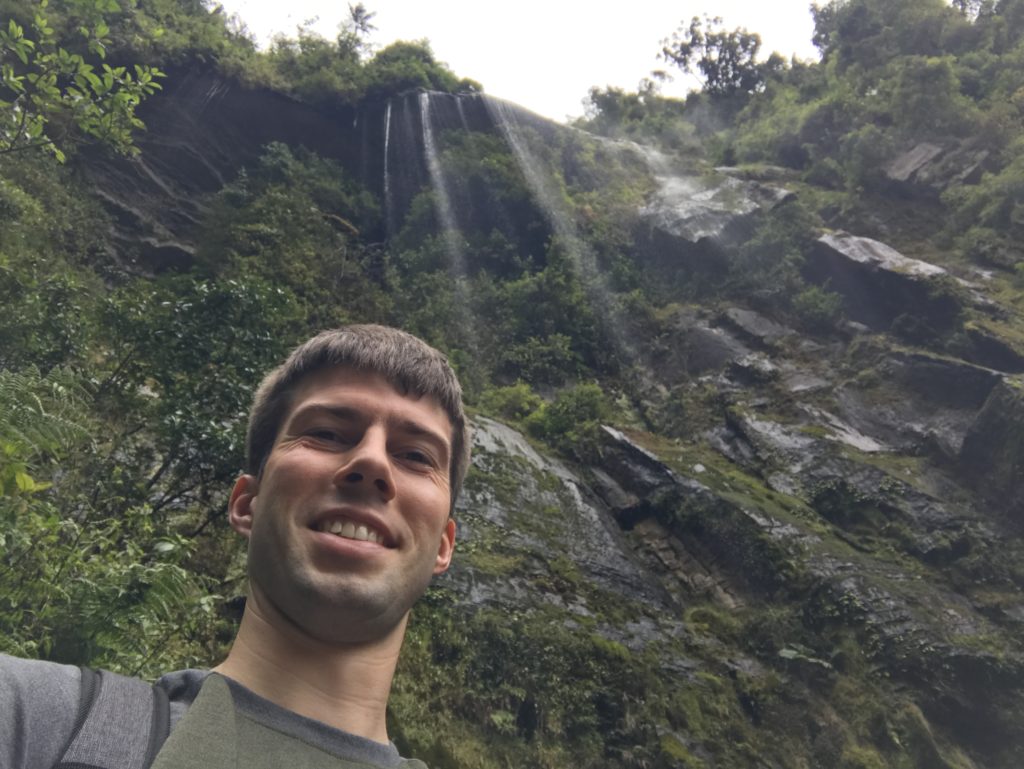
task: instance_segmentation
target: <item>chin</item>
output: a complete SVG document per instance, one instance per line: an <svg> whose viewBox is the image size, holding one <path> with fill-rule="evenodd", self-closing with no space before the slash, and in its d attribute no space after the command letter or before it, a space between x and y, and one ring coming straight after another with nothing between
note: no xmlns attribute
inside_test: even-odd
<svg viewBox="0 0 1024 769"><path fill-rule="evenodd" d="M281 613L306 636L322 643L340 645L369 643L387 638L396 632L403 632L408 614L414 601L407 596L360 590L358 585L334 586L332 590L313 589L300 598L280 604Z"/></svg>

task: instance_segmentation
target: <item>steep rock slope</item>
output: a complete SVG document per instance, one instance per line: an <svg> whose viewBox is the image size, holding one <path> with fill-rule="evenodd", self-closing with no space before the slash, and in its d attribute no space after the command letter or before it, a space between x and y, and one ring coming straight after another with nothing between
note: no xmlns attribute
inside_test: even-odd
<svg viewBox="0 0 1024 769"><path fill-rule="evenodd" d="M736 254L764 222L800 197L785 185L748 181L735 169L705 169L546 123L496 99L412 93L357 110L326 114L209 76L192 73L147 106L148 133L135 160L86 159L85 171L114 216L118 255L151 271L188 266L212 195L254 161L267 141L305 146L339 163L378 197L385 216L373 233L352 226L352 238L389 241L397 252L428 244L457 306L435 336L508 386L524 372L496 352L506 340L489 337L486 285L518 264L562 258L593 318L583 333L597 337L590 359L570 344L547 361L579 357L620 404L613 419L574 446L572 426L545 433L528 415L504 415L481 399L473 473L458 511L461 553L414 630L395 701L396 735L436 766L489 766L488 751L548 766L801 766L1016 767L1024 757L1024 696L1021 399L1022 349L1006 330L1021 320L980 285L855 233L811 231L803 278L840 295L848 320L832 328L800 328L757 296L702 301L700 288L724 279ZM627 287L644 294L657 311L630 312ZM575 341L570 315L549 319L553 332ZM495 231L513 246L490 252L480 244ZM537 389L555 398L563 381L538 382ZM893 178L915 178L904 159ZM439 711L443 730L422 725Z"/></svg>

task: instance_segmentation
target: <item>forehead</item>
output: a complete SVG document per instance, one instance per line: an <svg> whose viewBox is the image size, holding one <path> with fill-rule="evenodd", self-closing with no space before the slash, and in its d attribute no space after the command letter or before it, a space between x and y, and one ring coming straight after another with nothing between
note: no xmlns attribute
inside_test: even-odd
<svg viewBox="0 0 1024 769"><path fill-rule="evenodd" d="M344 366L336 366L316 370L306 375L294 387L282 422L286 423L305 406L316 404L327 406L342 406L366 413L367 417L386 415L421 423L423 427L430 427L443 432L446 437L451 435L453 425L447 413L436 397L428 395L421 396L414 393L403 393L385 377L377 372L360 370Z"/></svg>

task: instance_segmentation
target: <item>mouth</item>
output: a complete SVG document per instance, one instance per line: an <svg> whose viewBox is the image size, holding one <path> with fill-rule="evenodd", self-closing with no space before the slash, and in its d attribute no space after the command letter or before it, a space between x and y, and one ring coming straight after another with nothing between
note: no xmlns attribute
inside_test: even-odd
<svg viewBox="0 0 1024 769"><path fill-rule="evenodd" d="M312 528L316 531L327 533L346 539L369 542L381 545L385 545L385 537L383 533L362 522L357 522L347 518L339 516L317 522Z"/></svg>

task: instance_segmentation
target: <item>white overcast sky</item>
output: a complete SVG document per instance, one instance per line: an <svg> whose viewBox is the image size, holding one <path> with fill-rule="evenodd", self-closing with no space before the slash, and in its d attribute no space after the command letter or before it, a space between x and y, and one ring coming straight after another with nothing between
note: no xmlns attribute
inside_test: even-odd
<svg viewBox="0 0 1024 769"><path fill-rule="evenodd" d="M817 58L811 42L810 0L776 0L755 2L739 0L618 0L517 0L513 2L478 0L363 0L377 28L369 41L380 48L396 40L428 39L437 59L447 64L458 76L477 79L488 92L558 121L583 114L582 102L591 86L615 86L631 90L654 69L667 67L656 59L660 40L669 36L682 22L703 14L722 17L727 28L743 27L762 36L762 60L774 49L788 57ZM293 36L298 25L315 18L312 29L331 39L349 13L347 0L217 0L229 14L236 13L262 46L277 32ZM693 84L680 76L663 90L668 95L683 95Z"/></svg>

